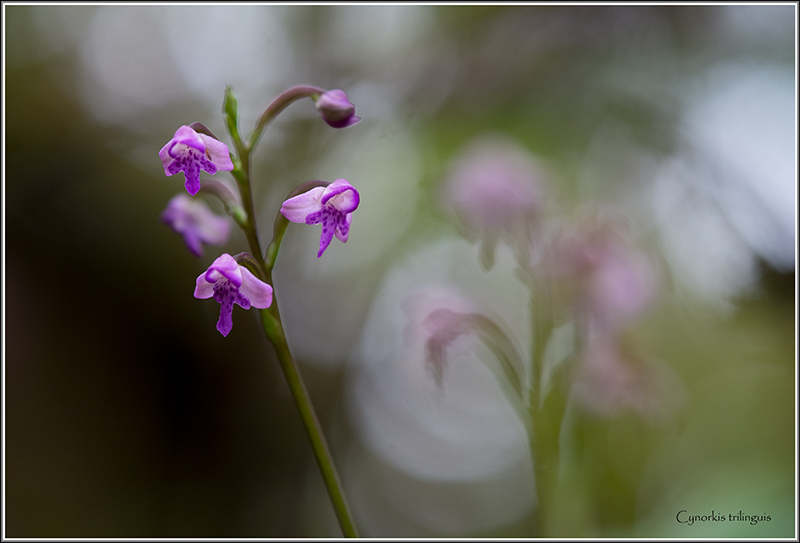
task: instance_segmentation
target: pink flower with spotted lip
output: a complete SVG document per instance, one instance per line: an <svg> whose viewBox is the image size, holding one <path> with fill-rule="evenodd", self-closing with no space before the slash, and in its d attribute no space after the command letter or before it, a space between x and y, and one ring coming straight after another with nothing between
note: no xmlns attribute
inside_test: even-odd
<svg viewBox="0 0 800 543"><path fill-rule="evenodd" d="M184 194L179 194L171 199L166 209L162 212L161 220L170 227L173 231L182 235L189 250L194 256L199 257L203 254L203 244L218 245L224 244L228 239L230 231L230 223L226 218L215 215L203 200L196 200Z"/></svg>
<svg viewBox="0 0 800 543"><path fill-rule="evenodd" d="M335 235L341 242L347 242L353 213L359 205L360 199L358 191L345 179L338 179L324 187L315 187L306 192L293 197L285 201L281 208L281 212L289 221L297 223L314 224L322 223L322 232L318 254L318 258L322 256Z"/></svg>
<svg viewBox="0 0 800 543"><path fill-rule="evenodd" d="M185 177L185 187L190 195L195 195L201 187L199 176L201 169L211 174L221 171L231 171L234 167L230 157L229 149L225 144L209 135L195 131L192 127L184 125L177 130L171 140L160 150L159 155L162 161L166 175L171 176L183 170Z"/></svg>
<svg viewBox="0 0 800 543"><path fill-rule="evenodd" d="M335 89L326 92L319 97L316 101L316 107L322 118L328 125L334 128L343 128L354 125L362 119L355 115L355 106L350 102L346 93L340 89Z"/></svg>
<svg viewBox="0 0 800 543"><path fill-rule="evenodd" d="M234 302L246 310L252 307L263 309L268 307L272 304L273 290L271 286L257 278L246 268L238 264L235 258L226 253L216 259L207 270L197 278L194 297L200 299L214 298L221 305L219 318L216 328L223 336L227 336L232 328L232 312Z"/></svg>

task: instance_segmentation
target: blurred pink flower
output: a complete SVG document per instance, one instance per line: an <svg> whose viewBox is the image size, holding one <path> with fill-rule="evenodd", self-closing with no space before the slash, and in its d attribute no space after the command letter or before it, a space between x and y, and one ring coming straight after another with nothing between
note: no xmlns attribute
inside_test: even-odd
<svg viewBox="0 0 800 543"><path fill-rule="evenodd" d="M557 234L544 253L541 270L548 281L555 303L576 310L586 325L610 331L616 330L643 314L657 294L658 280L655 266L645 253L636 246L621 223L605 219L592 219L567 227Z"/></svg>
<svg viewBox="0 0 800 543"><path fill-rule="evenodd" d="M461 223L463 235L473 242L481 240L481 256L484 267L492 267L497 240L502 239L514 247L527 248L534 220L544 207L544 196L543 185L547 175L528 151L512 140L502 137L483 137L468 145L453 162L444 184L441 196L445 207L453 210Z"/></svg>
<svg viewBox="0 0 800 543"><path fill-rule="evenodd" d="M624 348L618 340L608 335L598 335L590 338L584 346L573 375L572 395L582 407L600 416L611 417L630 409L641 416L651 420L664 419L672 413L672 407L682 404L682 390L676 378L663 367L645 361L628 349Z"/></svg>
<svg viewBox="0 0 800 543"><path fill-rule="evenodd" d="M162 213L161 220L170 227L173 231L182 235L187 246L194 256L200 257L203 253L203 244L220 245L225 243L228 239L230 231L230 224L227 218L215 215L204 201L195 199L185 194L181 193L172 198L167 207Z"/></svg>
<svg viewBox="0 0 800 543"><path fill-rule="evenodd" d="M434 378L437 384L441 386L448 360L469 351L458 346L454 351L453 346L458 338L471 332L471 328L469 315L477 309L472 302L459 294L444 290L433 293L418 293L405 302L403 309L408 320L405 330L405 339L412 349L420 349L424 355L428 371Z"/></svg>

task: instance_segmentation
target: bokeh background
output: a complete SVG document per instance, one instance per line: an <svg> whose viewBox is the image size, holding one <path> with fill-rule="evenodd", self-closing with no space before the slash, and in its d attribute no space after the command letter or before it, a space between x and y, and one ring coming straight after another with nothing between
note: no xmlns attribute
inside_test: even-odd
<svg viewBox="0 0 800 543"><path fill-rule="evenodd" d="M228 143L220 110L226 84L239 97L244 132L275 94L298 82L346 90L363 121L346 131L327 128L308 100L292 105L269 127L256 154L252 175L261 237L267 238L283 197L303 180L348 178L362 193L348 244L335 243L317 260L318 229L291 224L274 274L288 335L337 461L361 534L370 537L527 537L535 501L525 434L469 341L439 389L419 358L403 356L403 302L414 289L455 288L474 294L513 329L525 331L526 295L503 243L489 273L481 267L477 247L463 239L438 197L444 178L467 145L486 134L502 134L549 168L548 203L561 217L588 207L607 210L623 219L662 266L659 302L635 330L637 341L671 373L678 408L669 421L654 424L627 413L575 430L588 458L574 482L576 524L564 521L564 537L796 537L796 6L443 6L4 5L4 327L5 537L336 537L340 534L295 407L255 313L235 309L233 332L225 339L214 329L219 304L193 299L194 280L219 253L247 250L241 233L197 260L158 218L168 199L182 190L182 175L166 178L157 153L180 125L200 121ZM769 522L676 522L679 513L769 515Z"/></svg>

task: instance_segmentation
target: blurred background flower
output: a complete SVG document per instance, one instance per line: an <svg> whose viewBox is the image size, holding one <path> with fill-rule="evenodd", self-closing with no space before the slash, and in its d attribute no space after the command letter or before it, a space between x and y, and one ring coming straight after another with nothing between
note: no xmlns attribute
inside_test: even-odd
<svg viewBox="0 0 800 543"><path fill-rule="evenodd" d="M512 246L527 252L532 243L530 231L535 228L537 215L544 209L546 174L530 153L509 138L484 136L466 145L462 153L454 159L443 185L441 200L442 207L452 210L461 226L460 231L470 241L481 240L481 263L487 268L492 266L496 243L501 238Z"/></svg>
<svg viewBox="0 0 800 543"><path fill-rule="evenodd" d="M564 534L606 537L792 537L795 525L796 5L668 6L4 5L5 83L5 536L15 537L329 537L340 533L281 372L252 312L237 311L235 328L226 339L212 329L220 308L193 299L194 280L218 254L195 258L158 217L183 180L165 177L157 152L180 126L199 120L228 145L221 109L226 84L236 90L244 133L274 96L294 83L344 89L362 121L347 130L331 130L308 100L291 106L267 129L251 166L261 239L270 238L273 219L291 188L306 180L346 178L357 187L362 201L348 244L334 244L317 260L318 230L290 225L273 274L289 343L302 367L364 537L525 537L530 531L535 501L525 434L484 363L488 353L473 337L458 338L467 352L451 361L440 388L426 371L424 353L403 343L404 303L416 293L463 293L505 324L524 354L529 327L526 289L515 273L514 250L500 237L491 270L483 270L479 248L460 238L461 228L440 204L448 173L472 142L497 133L548 167L546 214L599 206L624 218L637 240L660 261L662 290L658 302L625 333L681 383L682 408L666 422L649 423L629 412L610 417L569 410L564 485L572 506L560 521ZM771 515L770 522L682 525L674 519L681 510ZM554 332L552 360L570 352L570 324ZM244 251L245 238L237 229L218 253Z"/></svg>

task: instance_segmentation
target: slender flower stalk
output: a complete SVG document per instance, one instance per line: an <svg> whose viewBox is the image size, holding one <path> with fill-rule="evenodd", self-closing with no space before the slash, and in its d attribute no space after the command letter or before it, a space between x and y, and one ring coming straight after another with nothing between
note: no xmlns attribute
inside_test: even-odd
<svg viewBox="0 0 800 543"><path fill-rule="evenodd" d="M198 123L180 127L159 153L166 176L184 172L186 189L192 197L201 191L219 198L228 213L244 231L251 252L232 256L226 253L216 259L207 270L196 279L195 297L201 299L212 298L220 304L220 315L216 329L225 337L233 327L232 315L235 304L245 309L258 308L263 329L273 346L298 409L342 531L346 537L358 537L328 446L299 371L288 346L273 288L272 272L289 219L281 213L277 214L272 240L265 254L259 239L251 187L250 156L265 128L279 112L298 99L308 97L314 101L323 121L335 128L345 128L361 121L343 90L327 91L318 87L302 85L288 89L270 103L260 117L247 141L242 139L238 124L238 102L230 86L226 88L223 104L223 117L233 143L234 154L204 126ZM312 224L323 223L320 257L334 235L343 242L347 240L352 213L359 204L358 192L344 179L333 183L313 182L302 185L290 197L296 196L305 223ZM227 222L212 215L202 202L193 202L184 195L171 203L162 219L183 236L190 250L200 257L203 243L218 244L227 239ZM212 175L219 171L230 171L238 186L238 196L224 183L217 181L200 181L201 169Z"/></svg>
<svg viewBox="0 0 800 543"><path fill-rule="evenodd" d="M272 272L288 222L279 212L276 218L272 241L266 253L262 249L257 233L253 201L250 185L250 156L264 129L275 116L293 102L304 97L317 97L325 93L324 89L311 86L297 86L289 89L273 100L262 114L245 144L240 137L238 126L238 104L230 86L226 91L223 113L238 156L233 162L234 166L232 173L237 182L241 196L241 208L245 217L239 223L245 232L252 255L262 275L261 279L269 285L273 284ZM331 454L298 367L291 354L286 338L279 310L279 303L273 291L272 305L260 309L260 318L264 332L273 346L299 412L343 534L347 537L358 537L357 533Z"/></svg>
<svg viewBox="0 0 800 543"><path fill-rule="evenodd" d="M565 406L565 399L561 391L556 388L549 394L543 383L544 365L544 357L549 339L553 329L553 321L548 314L545 306L541 304L541 296L537 296L538 284L534 283L530 302L532 330L531 360L529 413L530 423L527 428L534 472L534 481L537 497L537 504L535 520L535 537L550 537L548 525L552 503L557 489L559 468L559 434Z"/></svg>
<svg viewBox="0 0 800 543"><path fill-rule="evenodd" d="M260 310L262 326L267 336L273 344L280 364L299 412L334 509L342 532L347 537L358 537L346 499L342 490L342 485L318 419L311 403L309 395L298 368L291 355L285 336L276 303L271 308Z"/></svg>
<svg viewBox="0 0 800 543"><path fill-rule="evenodd" d="M269 123L283 110L295 101L307 97L311 98L321 96L326 92L325 89L309 85L298 85L288 89L275 98L267 107L259 118L255 128L249 137L247 144L247 149L251 151L254 149L264 130Z"/></svg>

